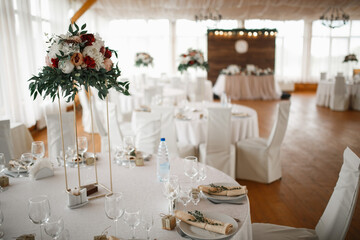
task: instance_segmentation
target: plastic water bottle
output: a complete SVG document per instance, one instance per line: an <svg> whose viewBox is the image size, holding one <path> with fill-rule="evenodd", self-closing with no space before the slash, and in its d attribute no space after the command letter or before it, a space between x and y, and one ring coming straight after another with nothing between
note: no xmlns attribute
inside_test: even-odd
<svg viewBox="0 0 360 240"><path fill-rule="evenodd" d="M169 178L170 168L169 155L167 146L165 140L165 138L161 138L158 150L157 159L157 177L160 182L168 181L166 180Z"/></svg>

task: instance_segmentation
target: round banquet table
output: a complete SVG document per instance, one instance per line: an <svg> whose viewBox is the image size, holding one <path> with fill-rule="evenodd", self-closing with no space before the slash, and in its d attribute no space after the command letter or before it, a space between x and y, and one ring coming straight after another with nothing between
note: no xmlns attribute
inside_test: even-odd
<svg viewBox="0 0 360 240"><path fill-rule="evenodd" d="M187 118L180 119L176 117L175 121L177 136L179 142L194 145L196 146L202 143L206 143L207 129L207 122L206 118L200 118L201 114L204 116L204 109L208 107L219 107L222 105L220 103L208 102L206 103L189 103L185 108L184 114ZM258 122L257 112L253 109L242 105L232 104L232 113L233 115L231 119L231 143L233 144L243 139L255 137L259 137ZM248 114L246 116L235 116L240 113Z"/></svg>
<svg viewBox="0 0 360 240"><path fill-rule="evenodd" d="M63 217L65 225L70 234L70 239L83 240L93 239L94 235L100 235L106 228L110 235L114 235L114 223L106 217L104 210L104 198L93 199L85 206L75 209L68 209L67 204L67 195L65 191L64 171L62 167L55 167L54 176L35 181L28 178L10 178L10 186L6 191L1 193L0 206L4 215L2 229L5 233L5 239L10 239L23 234L35 233L38 240L39 232L39 226L29 221L27 202L30 197L46 194L49 198L52 215L59 215ZM122 191L124 198L124 208L138 209L142 212L157 214L150 234L151 239L163 240L174 239L184 239L175 231L162 230L161 225L160 213L167 213L168 202L162 193L162 184L156 180L156 161L154 156L150 161L145 162L145 166L130 169L112 164L113 186L114 192ZM231 239L252 239L252 233L248 198L244 196L242 205L224 204L214 204L205 199L201 199L200 203L196 206L191 203L187 206L189 210L209 211L222 213L240 219L239 229ZM207 178L199 184L206 184L220 182L237 183L231 177L220 171L211 167L207 167ZM109 186L109 167L106 160L101 154L98 163L98 170L99 182ZM182 159L177 158L170 161L172 174L178 175L180 182L187 179L183 173ZM118 235L122 238L128 239L131 235L130 229L120 218L118 225ZM77 185L77 168L67 168L69 175L69 188ZM92 169L89 167L80 169L82 178L90 180ZM136 237L145 239L145 231L139 225L136 230ZM44 240L51 238L43 233ZM182 209L182 204L177 203ZM100 192L105 192L102 188Z"/></svg>

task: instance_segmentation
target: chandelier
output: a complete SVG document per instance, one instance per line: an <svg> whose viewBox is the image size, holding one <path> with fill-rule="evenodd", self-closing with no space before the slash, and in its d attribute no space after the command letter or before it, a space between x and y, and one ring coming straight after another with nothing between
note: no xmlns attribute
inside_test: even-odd
<svg viewBox="0 0 360 240"><path fill-rule="evenodd" d="M218 10L207 9L207 10L202 13L201 13L195 15L195 20L196 22L201 21L211 20L216 21L220 21L222 19L222 15L220 14Z"/></svg>
<svg viewBox="0 0 360 240"><path fill-rule="evenodd" d="M343 26L349 21L350 17L350 16L343 11L342 8L329 7L323 14L324 15L320 16L320 20L322 20L322 25L333 29L336 28Z"/></svg>

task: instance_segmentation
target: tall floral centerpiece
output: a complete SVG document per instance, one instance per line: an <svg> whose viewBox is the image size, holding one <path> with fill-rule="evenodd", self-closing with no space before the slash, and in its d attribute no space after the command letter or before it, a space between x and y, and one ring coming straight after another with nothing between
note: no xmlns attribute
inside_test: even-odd
<svg viewBox="0 0 360 240"><path fill-rule="evenodd" d="M144 67L153 66L153 57L151 57L151 55L145 52L137 52L135 58L135 66L138 67Z"/></svg>
<svg viewBox="0 0 360 240"><path fill-rule="evenodd" d="M77 93L82 86L91 94L91 87L98 89L98 95L100 99L106 99L106 104L108 107L108 101L107 97L110 87L125 95L129 95L129 82L122 82L117 80L121 73L117 64L115 66L111 59L114 55L118 57L116 52L105 46L104 42L98 34L87 33L85 24L80 27L75 24L69 26L68 31L65 35L54 35L48 40L49 46L46 56L46 64L38 74L29 79L29 87L31 95L35 99L39 96L45 97L49 96L53 102L57 96L59 100L59 115L63 150L66 190L70 191L67 180L65 153L63 139L62 122L60 100L60 96L63 96L67 102L74 100ZM108 137L109 151L110 188L104 187L112 193L112 182L110 146L110 136ZM74 101L74 114L75 137L77 138L76 106ZM80 182L80 166L78 160L78 174L79 188L83 187ZM95 160L96 184L101 185L98 181L96 162ZM92 132L93 151L95 152L94 136ZM93 130L93 117L91 112L91 124ZM77 141L75 141L76 152L78 153ZM109 134L109 119L107 119L108 130ZM91 100L91 96L89 100L92 112Z"/></svg>
<svg viewBox="0 0 360 240"><path fill-rule="evenodd" d="M202 69L206 71L208 70L208 64L204 59L203 51L189 48L187 52L188 53L181 54L180 57L180 63L178 66L178 71L180 71L182 73L188 70L188 68L193 68L197 69L198 68Z"/></svg>

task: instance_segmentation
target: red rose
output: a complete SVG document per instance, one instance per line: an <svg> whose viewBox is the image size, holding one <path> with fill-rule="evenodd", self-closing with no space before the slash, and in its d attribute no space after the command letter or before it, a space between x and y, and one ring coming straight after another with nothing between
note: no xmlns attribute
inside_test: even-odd
<svg viewBox="0 0 360 240"><path fill-rule="evenodd" d="M193 61L189 61L189 65L192 65L196 62Z"/></svg>
<svg viewBox="0 0 360 240"><path fill-rule="evenodd" d="M88 68L93 68L91 69L95 68L96 64L94 59L88 56L87 55L84 59L84 63L86 64Z"/></svg>
<svg viewBox="0 0 360 240"><path fill-rule="evenodd" d="M104 56L105 50L105 49L103 45L100 49L100 51Z"/></svg>
<svg viewBox="0 0 360 240"><path fill-rule="evenodd" d="M80 36L83 43L84 42L85 42L85 46L91 46L94 41L95 43L95 38L93 34L84 34Z"/></svg>
<svg viewBox="0 0 360 240"><path fill-rule="evenodd" d="M186 54L182 54L182 57L187 57L187 55Z"/></svg>
<svg viewBox="0 0 360 240"><path fill-rule="evenodd" d="M112 54L112 52L107 48L106 48L104 56L106 57L104 58L111 58Z"/></svg>
<svg viewBox="0 0 360 240"><path fill-rule="evenodd" d="M51 59L52 67L57 68L58 68L59 59L57 58L53 58Z"/></svg>

